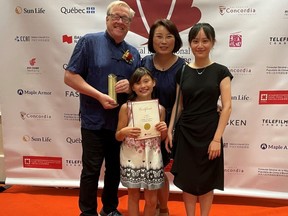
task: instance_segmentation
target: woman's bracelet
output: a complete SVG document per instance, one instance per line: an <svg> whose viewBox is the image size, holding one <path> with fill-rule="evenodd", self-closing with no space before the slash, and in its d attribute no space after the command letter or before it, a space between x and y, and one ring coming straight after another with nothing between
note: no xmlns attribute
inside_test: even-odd
<svg viewBox="0 0 288 216"><path fill-rule="evenodd" d="M214 139L212 140L215 142L216 142L220 143L221 142Z"/></svg>

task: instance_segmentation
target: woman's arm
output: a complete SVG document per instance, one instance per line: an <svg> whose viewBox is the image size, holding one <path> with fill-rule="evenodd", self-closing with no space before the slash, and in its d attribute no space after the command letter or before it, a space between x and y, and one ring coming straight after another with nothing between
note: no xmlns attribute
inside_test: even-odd
<svg viewBox="0 0 288 216"><path fill-rule="evenodd" d="M222 109L219 120L217 128L214 135L213 139L210 144L208 151L209 157L209 159L213 159L221 155L221 138L223 134L229 119L232 110L231 93L231 81L230 77L226 77L221 81L220 86L221 99Z"/></svg>
<svg viewBox="0 0 288 216"><path fill-rule="evenodd" d="M164 107L160 105L160 122L155 126L157 130L161 132L161 140L164 140L167 136L167 125L165 121L165 117L166 113L165 114L165 109Z"/></svg>
<svg viewBox="0 0 288 216"><path fill-rule="evenodd" d="M173 146L172 141L172 131L174 126L175 116L175 114L177 118L176 121L178 119L183 108L183 99L181 90L179 84L177 84L176 91L176 98L173 107L170 119L167 135L165 142L165 147L168 153L171 153L171 150ZM180 92L179 97L179 102L177 105L178 99L178 91ZM176 112L176 107L178 106L177 115Z"/></svg>

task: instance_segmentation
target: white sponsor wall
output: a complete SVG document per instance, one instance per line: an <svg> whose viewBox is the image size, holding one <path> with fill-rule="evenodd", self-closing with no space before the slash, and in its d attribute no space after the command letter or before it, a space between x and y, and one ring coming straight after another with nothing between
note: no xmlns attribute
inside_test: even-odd
<svg viewBox="0 0 288 216"><path fill-rule="evenodd" d="M129 0L129 4L136 10L136 16L126 39L139 49L142 56L149 54L146 44L149 25L157 18L171 18L178 26L184 45L178 54L191 62L192 54L187 43L187 35L191 26L197 22L209 22L215 27L217 42L211 55L212 59L227 66L234 76L232 88L233 112L224 135L225 149L225 191L215 193L231 195L278 198L288 199L288 80L288 0L267 1L259 0L250 1L242 0L237 1L179 0L164 1L158 0L151 1ZM105 21L106 7L111 1L66 0L44 1L30 0L1 1L1 18L0 22L1 32L0 48L1 64L0 98L2 121L4 161L6 184L18 184L25 185L78 187L81 168L81 150L80 123L78 118L79 104L79 94L64 84L63 79L64 69L77 42L85 33L105 30ZM179 191L172 183L172 177L169 173L172 191Z"/></svg>

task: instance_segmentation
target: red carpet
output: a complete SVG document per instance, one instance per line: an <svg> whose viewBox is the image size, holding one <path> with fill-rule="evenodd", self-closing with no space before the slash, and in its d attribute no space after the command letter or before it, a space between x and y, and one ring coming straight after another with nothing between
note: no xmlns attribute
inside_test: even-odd
<svg viewBox="0 0 288 216"><path fill-rule="evenodd" d="M70 189L47 187L25 186L15 185L0 193L0 215L3 216L56 216L75 216L79 215L78 202L78 189ZM252 198L228 196L215 196L210 216L288 216L288 200L287 200ZM169 206L171 216L185 216L184 205L181 199L181 194L171 193L170 197ZM120 202L119 211L127 216L127 192L124 190L119 191ZM141 208L143 208L144 201L141 199ZM100 198L98 198L99 203L101 208ZM199 205L197 211L199 216Z"/></svg>

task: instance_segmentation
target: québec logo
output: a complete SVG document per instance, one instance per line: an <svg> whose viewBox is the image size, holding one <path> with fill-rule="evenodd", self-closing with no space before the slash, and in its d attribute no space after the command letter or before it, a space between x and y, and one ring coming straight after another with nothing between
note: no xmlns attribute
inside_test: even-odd
<svg viewBox="0 0 288 216"><path fill-rule="evenodd" d="M66 7L62 7L60 8L60 12L66 15L75 14L95 14L96 12L96 7L92 6L89 6L85 8L80 8L74 7L70 8Z"/></svg>

